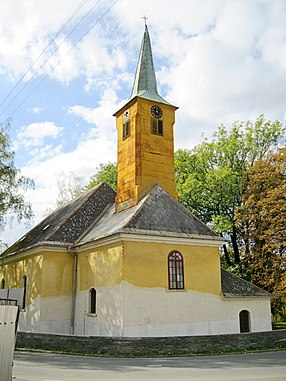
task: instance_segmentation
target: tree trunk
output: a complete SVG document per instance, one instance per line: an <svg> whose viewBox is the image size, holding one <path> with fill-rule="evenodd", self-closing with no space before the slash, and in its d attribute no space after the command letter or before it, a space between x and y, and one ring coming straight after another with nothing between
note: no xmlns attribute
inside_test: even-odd
<svg viewBox="0 0 286 381"><path fill-rule="evenodd" d="M228 251L225 243L223 246L223 249L226 262L228 266L231 266L232 263L231 262Z"/></svg>
<svg viewBox="0 0 286 381"><path fill-rule="evenodd" d="M233 248L234 256L234 261L236 264L240 263L240 255L238 246L237 241L237 234L236 229L237 228L233 227L231 236L231 240Z"/></svg>

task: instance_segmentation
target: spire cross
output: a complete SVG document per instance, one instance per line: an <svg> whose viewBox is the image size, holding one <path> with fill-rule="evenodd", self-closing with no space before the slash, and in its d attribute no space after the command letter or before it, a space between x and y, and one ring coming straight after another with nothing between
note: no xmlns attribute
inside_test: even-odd
<svg viewBox="0 0 286 381"><path fill-rule="evenodd" d="M144 16L140 18L144 19L145 25L146 27L147 23L146 25L146 20L149 18L144 15Z"/></svg>

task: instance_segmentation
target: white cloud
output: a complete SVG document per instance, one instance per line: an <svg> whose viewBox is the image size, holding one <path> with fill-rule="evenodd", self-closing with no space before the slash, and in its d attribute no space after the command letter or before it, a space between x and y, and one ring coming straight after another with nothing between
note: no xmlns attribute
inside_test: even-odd
<svg viewBox="0 0 286 381"><path fill-rule="evenodd" d="M79 105L70 106L68 109L68 113L82 118L87 122L91 124L95 125L95 127L91 128L89 132L89 137L103 138L108 139L112 141L114 145L116 144L115 139L115 118L112 116L117 109L117 96L115 91L111 89L106 89L103 93L100 100L98 101L99 107L97 108L89 108Z"/></svg>
<svg viewBox="0 0 286 381"><path fill-rule="evenodd" d="M32 203L35 216L34 223L38 223L42 218L46 211L54 206L56 201L58 192L57 177L59 173L73 173L83 178L86 184L90 177L96 173L96 170L100 163L112 162L116 162L116 137L115 118L111 115L118 109L116 93L111 90L106 90L99 101L97 108L89 108L79 105L71 106L67 112L86 121L93 126L79 142L74 150L69 152L61 152L61 145L54 147L50 144L42 146L45 138L49 137L56 138L61 134L63 128L57 127L54 123L48 122L42 123L34 123L28 126L24 126L18 136L20 142L34 148L29 152L33 158L29 164L21 169L22 175L31 178L35 181L36 190L28 190L25 194L25 199ZM7 242L11 243L15 238L8 227L2 238ZM15 229L20 233L25 228L21 225L19 230Z"/></svg>
<svg viewBox="0 0 286 381"><path fill-rule="evenodd" d="M63 138L62 123L55 118L47 119L49 92L43 104L45 109L45 120L54 120L55 122L28 123L19 131L17 143L29 148L34 159L22 169L24 174L35 179L37 188L26 195L33 202L37 217L55 202L57 189L55 178L59 171L73 172L88 179L94 172L99 163L116 160L116 134L114 113L130 94L144 27L142 15L147 14L158 83L162 96L180 108L176 113L175 146L190 148L201 141L201 134L210 135L221 122L230 124L235 120L254 119L263 112L267 118L286 121L285 105L286 71L286 4L284 0L235 0L180 0L176 1L156 0L120 0L112 10L49 75L59 85L65 85L65 89L72 89L79 100L57 99L63 111L62 120L68 118L72 129L76 126L81 136L74 148L64 154L59 137ZM66 19L79 4L79 0L40 2L36 0L4 0L0 11L0 75L5 72L5 77L13 78L24 73L49 42ZM94 17L74 35L63 43L48 65L50 69L64 56L73 43L100 14L95 12ZM53 46L59 46L68 31L64 30ZM102 0L101 11L108 8L110 2ZM79 86L71 86L73 78L78 80ZM79 19L89 7L88 3L82 10ZM87 131L84 121L92 127ZM50 90L55 82L49 82Z"/></svg>
<svg viewBox="0 0 286 381"><path fill-rule="evenodd" d="M55 157L55 156L59 155L62 151L62 145L55 146L55 148L52 144L48 144L42 147L35 147L33 150L29 151L29 155L33 158L32 159L31 163L40 161Z"/></svg>
<svg viewBox="0 0 286 381"><path fill-rule="evenodd" d="M45 138L50 138L57 139L61 134L64 128L56 126L54 122L47 122L43 122L33 123L27 126L23 126L17 136L19 143L23 144L26 146L43 146Z"/></svg>

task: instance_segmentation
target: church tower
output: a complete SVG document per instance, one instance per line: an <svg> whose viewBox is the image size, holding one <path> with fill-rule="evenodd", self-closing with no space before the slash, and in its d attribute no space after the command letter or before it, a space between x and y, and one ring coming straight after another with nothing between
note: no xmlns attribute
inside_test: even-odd
<svg viewBox="0 0 286 381"><path fill-rule="evenodd" d="M125 105L115 113L118 133L118 173L116 207L117 212L135 205L152 189L154 185L158 184L177 200L177 194L175 188L174 163L174 150L173 127L175 120L175 110L178 108L170 104L158 94L150 40L147 25L146 25L141 47L131 97Z"/></svg>

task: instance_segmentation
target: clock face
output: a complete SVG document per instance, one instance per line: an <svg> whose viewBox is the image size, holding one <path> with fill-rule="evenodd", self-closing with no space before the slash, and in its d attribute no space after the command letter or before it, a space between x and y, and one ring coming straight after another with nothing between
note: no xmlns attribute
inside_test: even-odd
<svg viewBox="0 0 286 381"><path fill-rule="evenodd" d="M157 105L153 105L151 108L151 113L153 117L158 119L162 117L163 113L162 109L158 106Z"/></svg>

